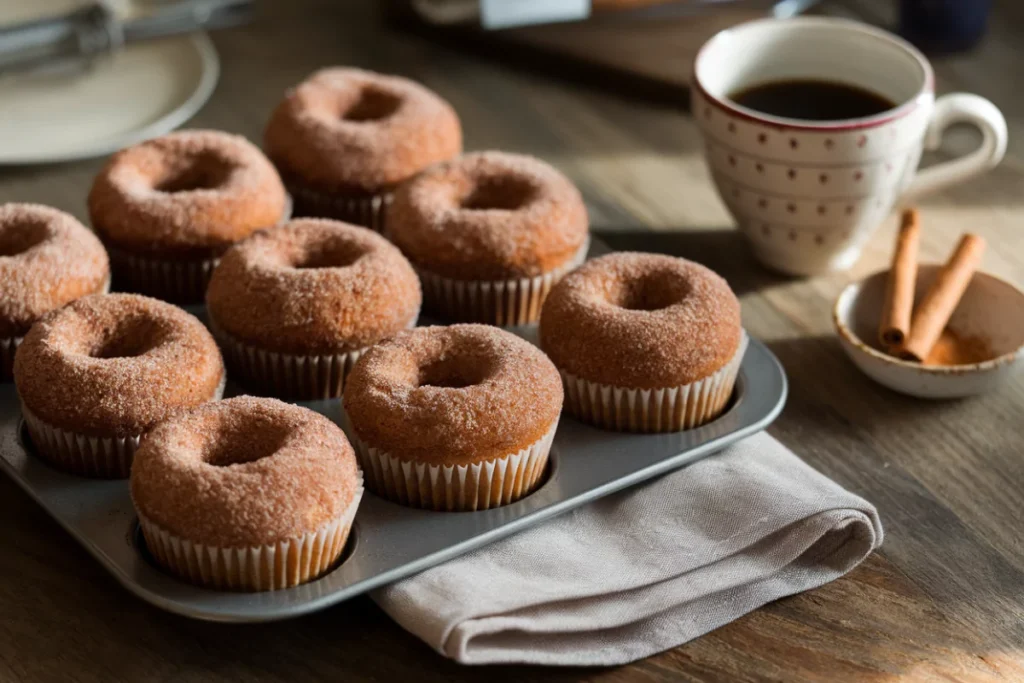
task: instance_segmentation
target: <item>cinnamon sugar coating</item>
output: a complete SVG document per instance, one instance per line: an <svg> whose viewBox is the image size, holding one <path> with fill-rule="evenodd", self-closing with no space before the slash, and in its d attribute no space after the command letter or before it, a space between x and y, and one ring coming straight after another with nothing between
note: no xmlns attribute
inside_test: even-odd
<svg viewBox="0 0 1024 683"><path fill-rule="evenodd" d="M136 436L182 409L210 401L225 378L222 357L211 335L199 320L181 309L161 301L131 294L89 295L43 317L29 331L15 357L14 374L17 390L23 403L40 419L56 427L88 436Z"/></svg>
<svg viewBox="0 0 1024 683"><path fill-rule="evenodd" d="M589 261L562 279L552 290L543 306L539 332L541 346L558 368L593 382L629 388L648 389L682 386L707 377L726 365L736 352L741 340L740 304L724 279L709 269L688 260L657 254L618 252Z"/></svg>
<svg viewBox="0 0 1024 683"><path fill-rule="evenodd" d="M453 161L435 165L399 188L389 209L387 231L389 237L415 265L443 277L460 280L501 280L542 275L566 263L577 253L587 239L588 220L585 206L577 189L566 177L549 165L532 157L501 152L470 153Z"/></svg>
<svg viewBox="0 0 1024 683"><path fill-rule="evenodd" d="M449 104L427 88L408 79L352 68L328 68L319 71L287 93L270 118L264 134L264 148L287 180L321 192L349 194L375 194L393 187L429 165L458 155L462 149L462 136L459 118Z"/></svg>
<svg viewBox="0 0 1024 683"><path fill-rule="evenodd" d="M371 348L356 364L345 387L344 406L356 434L366 443L402 459L434 465L467 465L495 459L517 452L541 439L558 419L563 400L562 384L556 368L536 347L504 330L486 325L463 324L446 327L422 327L398 335Z"/></svg>
<svg viewBox="0 0 1024 683"><path fill-rule="evenodd" d="M245 396L209 403L162 422L144 437L136 452L131 474L131 494L136 509L154 523L182 539L221 548L241 548L274 544L310 533L342 514L353 501L362 483L353 450L341 429L328 419L308 409L271 399Z"/></svg>
<svg viewBox="0 0 1024 683"><path fill-rule="evenodd" d="M22 337L37 319L46 313L82 296L101 291L110 278L109 262L105 250L95 235L69 214L43 205L11 203L0 205L0 338Z"/></svg>
<svg viewBox="0 0 1024 683"><path fill-rule="evenodd" d="M206 296L210 317L221 330L241 341L266 350L303 355L336 353L363 348L409 327L417 317L422 300L419 280L407 260L388 241L370 230L335 221L319 219L299 219L255 235L229 250L214 271Z"/></svg>
<svg viewBox="0 0 1024 683"><path fill-rule="evenodd" d="M88 198L89 213L94 228L107 243L130 252L186 258L215 256L256 230L276 225L287 211L288 200L283 184L276 170L261 151L242 137L217 131L192 130L176 132L141 143L117 152L96 177Z"/></svg>

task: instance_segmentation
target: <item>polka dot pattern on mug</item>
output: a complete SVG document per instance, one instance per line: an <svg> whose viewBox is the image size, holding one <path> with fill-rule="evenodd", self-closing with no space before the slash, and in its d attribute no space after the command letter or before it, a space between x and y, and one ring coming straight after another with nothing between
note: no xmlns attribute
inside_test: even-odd
<svg viewBox="0 0 1024 683"><path fill-rule="evenodd" d="M903 131L921 128L914 115L867 128L832 126L802 128L761 121L735 111L703 95L699 88L694 91L694 111L701 114L695 118L703 131L709 169L722 199L740 228L756 243L778 254L818 253L823 258L857 244L885 218L905 181L911 176L920 155L917 139L910 140Z"/></svg>

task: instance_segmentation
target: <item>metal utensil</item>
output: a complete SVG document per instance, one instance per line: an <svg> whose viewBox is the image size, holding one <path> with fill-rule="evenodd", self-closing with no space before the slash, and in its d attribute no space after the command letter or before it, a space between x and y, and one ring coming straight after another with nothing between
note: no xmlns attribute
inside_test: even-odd
<svg viewBox="0 0 1024 683"><path fill-rule="evenodd" d="M168 4L139 16L122 19L105 3L91 4L66 14L0 28L0 74L13 71L63 69L69 66L86 66L98 57L116 50L126 44L197 31L232 27L248 22L253 16L253 0L184 0Z"/></svg>

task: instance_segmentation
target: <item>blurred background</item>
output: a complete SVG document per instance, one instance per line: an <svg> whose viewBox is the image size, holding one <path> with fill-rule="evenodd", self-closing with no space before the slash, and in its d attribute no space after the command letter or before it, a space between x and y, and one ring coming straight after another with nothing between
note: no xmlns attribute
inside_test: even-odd
<svg viewBox="0 0 1024 683"><path fill-rule="evenodd" d="M1011 147L1006 163L985 178L928 200L955 207L936 220L985 221L985 213L1018 204L1014 167L1022 107L1017 93L1022 69L1016 45L1024 19L1024 6L1012 0L718 0L294 0L287 2L232 0L118 0L101 5L75 0L4 0L0 8L0 200L49 203L84 218L84 194L102 158L117 148L186 124L240 133L259 143L267 116L284 91L323 65L354 65L417 79L453 103L463 119L467 149L511 149L541 156L567 172L584 192L595 230L613 232L640 228L689 233L686 246L714 266L721 246L743 251L701 161L700 135L686 113L692 60L700 44L720 29L751 18L809 13L853 18L901 32L926 49L936 67L939 92L970 90L994 101L1009 119ZM934 159L951 158L978 144L975 130L950 130ZM876 241L879 260L892 243L884 233ZM748 270L730 259L725 270L748 278Z"/></svg>

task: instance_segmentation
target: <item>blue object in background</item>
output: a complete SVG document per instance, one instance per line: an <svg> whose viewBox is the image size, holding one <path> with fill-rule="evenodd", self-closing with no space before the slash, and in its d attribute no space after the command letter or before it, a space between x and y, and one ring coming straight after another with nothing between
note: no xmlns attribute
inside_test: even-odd
<svg viewBox="0 0 1024 683"><path fill-rule="evenodd" d="M900 34L922 49L929 52L954 52L968 49L976 45L985 33L992 0L900 0Z"/></svg>

